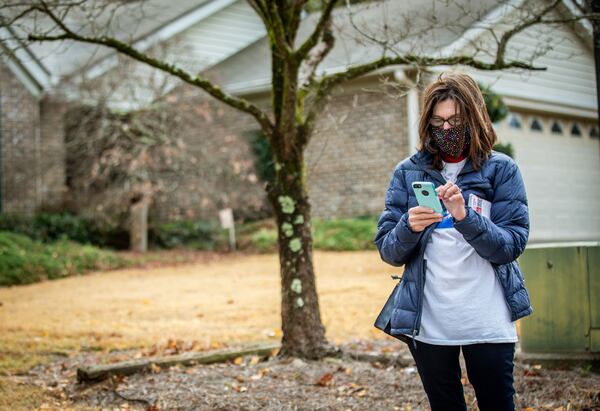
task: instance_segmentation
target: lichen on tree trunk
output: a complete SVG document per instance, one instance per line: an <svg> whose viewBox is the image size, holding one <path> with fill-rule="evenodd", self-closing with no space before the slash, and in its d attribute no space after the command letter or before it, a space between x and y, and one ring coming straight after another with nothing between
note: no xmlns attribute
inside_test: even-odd
<svg viewBox="0 0 600 411"><path fill-rule="evenodd" d="M282 346L278 356L292 356L313 359L339 354L339 350L328 342L325 336L325 328L322 324L316 287L312 253L312 243L310 205L305 182L305 171L302 150L298 150L294 160L289 159L283 164L276 163L276 179L273 186L267 191L275 212L278 229L278 240L280 263L281 287Z"/></svg>

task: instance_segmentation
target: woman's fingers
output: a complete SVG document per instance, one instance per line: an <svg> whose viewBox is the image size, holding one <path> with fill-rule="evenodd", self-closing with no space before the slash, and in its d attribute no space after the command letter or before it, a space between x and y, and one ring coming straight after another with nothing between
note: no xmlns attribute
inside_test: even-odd
<svg viewBox="0 0 600 411"><path fill-rule="evenodd" d="M412 230L418 232L422 231L426 227L434 223L442 220L441 214L433 212L430 208L425 207L421 207L421 209L417 210L418 206L408 211L412 211L412 213L409 213L408 223Z"/></svg>
<svg viewBox="0 0 600 411"><path fill-rule="evenodd" d="M437 214L434 210L428 207L422 206L417 206L410 209L409 210L409 215L430 215Z"/></svg>
<svg viewBox="0 0 600 411"><path fill-rule="evenodd" d="M450 202L455 202L455 201L459 202L462 199L464 203L464 200L462 196L462 193L459 192L459 193L453 195L446 200Z"/></svg>
<svg viewBox="0 0 600 411"><path fill-rule="evenodd" d="M411 208L409 211L409 217L420 219L435 218L442 215L438 213L437 213L432 209L428 207L420 206L416 206L418 207Z"/></svg>
<svg viewBox="0 0 600 411"><path fill-rule="evenodd" d="M442 197L445 193L453 184L452 182L447 182L447 183L436 188L437 194L438 192L439 197Z"/></svg>
<svg viewBox="0 0 600 411"><path fill-rule="evenodd" d="M439 186L436 190L438 193L438 195L441 199L446 200L455 195L461 193L461 189L458 186L451 182L447 182L444 186Z"/></svg>

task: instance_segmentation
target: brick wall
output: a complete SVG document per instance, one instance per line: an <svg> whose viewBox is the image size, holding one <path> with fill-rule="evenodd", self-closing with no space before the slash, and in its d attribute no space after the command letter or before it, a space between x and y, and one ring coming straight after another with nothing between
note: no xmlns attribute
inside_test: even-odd
<svg viewBox="0 0 600 411"><path fill-rule="evenodd" d="M30 93L7 66L0 64L0 159L1 175L0 186L2 201L1 211L31 214L43 210L57 211L62 209L64 197L66 191L64 154L65 152L62 116L65 106L58 99L47 96L40 101Z"/></svg>
<svg viewBox="0 0 600 411"><path fill-rule="evenodd" d="M337 92L318 120L315 134L306 149L307 180L313 216L322 218L347 217L368 214L379 214L384 206L385 192L395 165L408 155L405 126L406 116L406 99L393 97L384 91L374 92L380 86L371 82ZM186 145L187 158L178 172L165 172L160 175L168 191L158 194L150 208L149 216L152 221L168 221L192 218L217 219L219 208L232 207L236 219L250 219L267 217L272 214L264 189L264 183L257 178L248 132L259 128L252 116L240 112L189 86L183 86L167 97L172 124L172 138L181 138ZM268 110L269 99L264 96L250 99L263 109ZM47 121L47 127L53 130L52 121ZM365 92L365 84L370 90Z"/></svg>
<svg viewBox="0 0 600 411"><path fill-rule="evenodd" d="M42 154L40 159L42 172L41 179L41 200L40 209L51 211L58 211L64 209L64 203L67 192L65 177L65 160L66 156L65 139L65 133L63 117L69 105L58 97L50 96L45 96L42 100L40 105L41 145Z"/></svg>
<svg viewBox="0 0 600 411"><path fill-rule="evenodd" d="M321 115L316 132L309 144L306 153L308 189L312 207L312 216L319 218L349 217L367 214L379 214L383 209L386 189L395 166L401 160L407 156L406 113L406 98L394 98L389 93L357 90L334 97L325 112Z"/></svg>
<svg viewBox="0 0 600 411"><path fill-rule="evenodd" d="M379 85L370 82L368 92L357 86L336 94L318 120L316 131L306 151L307 181L313 216L321 218L346 217L368 214L378 214L383 210L385 193L395 165L407 155L406 116L406 98L393 98L391 92L375 91ZM197 90L185 87L169 97L180 118L176 135L184 138L189 152L199 160L179 176L172 176L174 191L160 196L152 207L150 214L152 219L165 221L183 217L217 218L217 210L222 207L232 207L236 218L244 216L267 216L271 213L262 182L256 180L252 153L244 133L258 128L253 117L239 112L213 99L200 96ZM264 108L269 105L266 98L251 98L254 103Z"/></svg>
<svg viewBox="0 0 600 411"><path fill-rule="evenodd" d="M8 67L0 62L0 140L1 150L0 155L1 167L0 172L1 176L0 187L2 199L2 212L17 212L29 214L34 213L41 202L40 191L41 182L40 143L40 117L38 101L22 84Z"/></svg>
<svg viewBox="0 0 600 411"><path fill-rule="evenodd" d="M248 132L259 128L252 116L240 112L189 86L182 86L176 93L167 97L177 118L177 126L172 137L183 139L188 157L179 173L166 173L161 177L172 191L159 194L150 208L149 217L155 221L168 221L181 218L189 218L218 219L218 210L227 207L233 208L235 219L246 219L263 218L272 215L271 207L266 197L263 182L257 177Z"/></svg>

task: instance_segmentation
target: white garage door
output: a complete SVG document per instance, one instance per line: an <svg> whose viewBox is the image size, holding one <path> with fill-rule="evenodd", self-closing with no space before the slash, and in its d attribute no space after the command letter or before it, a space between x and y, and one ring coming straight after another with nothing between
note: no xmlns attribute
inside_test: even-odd
<svg viewBox="0 0 600 411"><path fill-rule="evenodd" d="M500 142L511 142L514 152L514 158L517 162L524 178L529 202L531 228L530 233L530 243L600 240L600 142L597 125L593 120L572 118L521 112L511 112L504 120L495 126Z"/></svg>

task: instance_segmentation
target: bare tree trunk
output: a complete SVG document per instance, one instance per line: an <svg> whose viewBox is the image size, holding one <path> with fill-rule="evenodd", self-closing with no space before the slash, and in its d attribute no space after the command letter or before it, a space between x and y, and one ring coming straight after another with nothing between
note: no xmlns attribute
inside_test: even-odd
<svg viewBox="0 0 600 411"><path fill-rule="evenodd" d="M310 207L305 181L305 169L302 150L298 150L295 159L276 164L277 175L275 184L268 189L268 196L275 211L278 228L278 244L279 248L281 283L282 347L278 356L292 356L311 359L317 359L330 355L339 355L341 351L326 340L324 327L321 319L313 265Z"/></svg>
<svg viewBox="0 0 600 411"><path fill-rule="evenodd" d="M147 232L148 210L150 201L143 195L140 200L132 203L130 209L130 250L134 251L143 252L147 252Z"/></svg>

